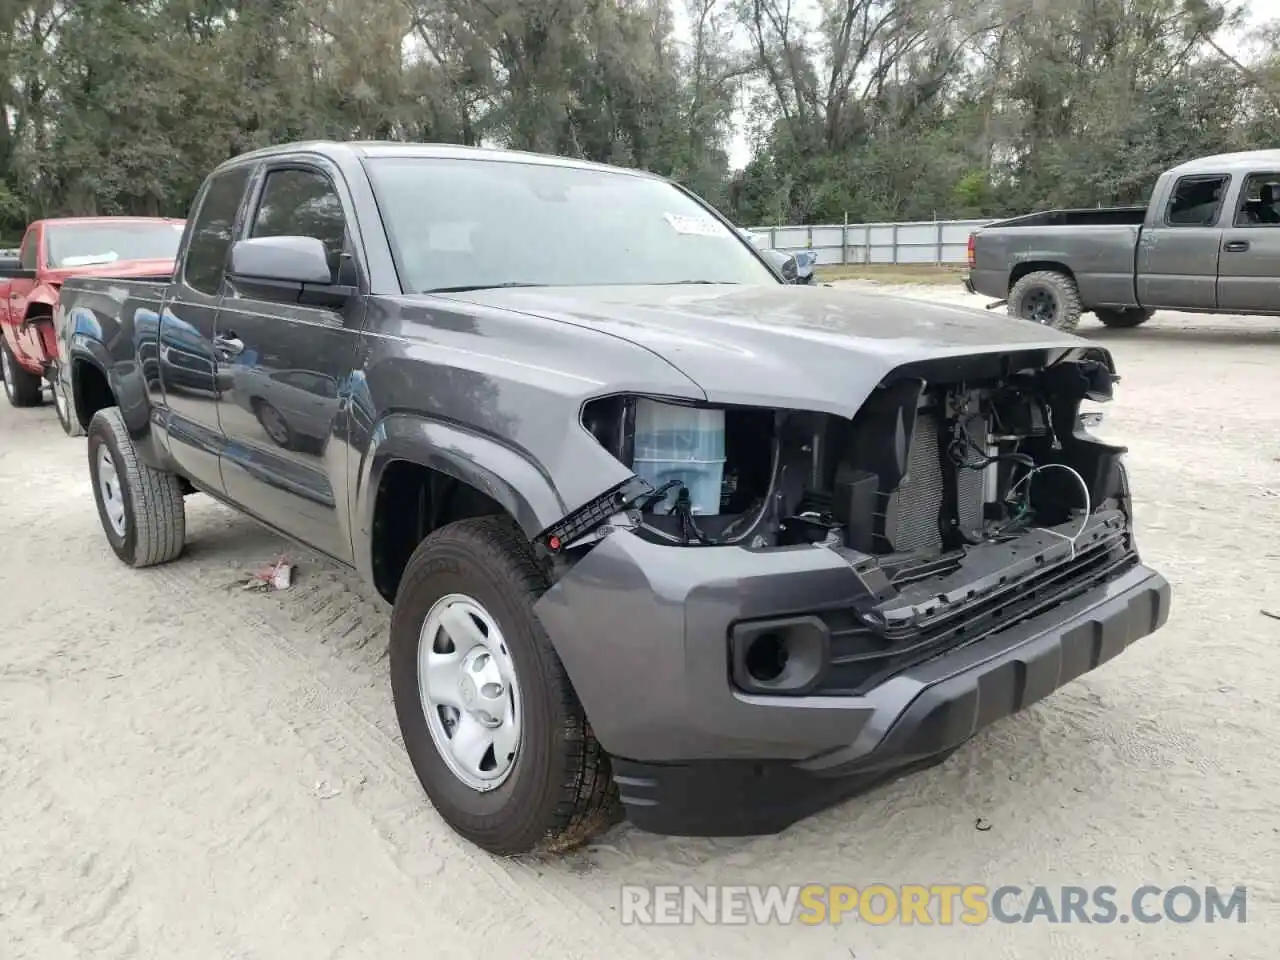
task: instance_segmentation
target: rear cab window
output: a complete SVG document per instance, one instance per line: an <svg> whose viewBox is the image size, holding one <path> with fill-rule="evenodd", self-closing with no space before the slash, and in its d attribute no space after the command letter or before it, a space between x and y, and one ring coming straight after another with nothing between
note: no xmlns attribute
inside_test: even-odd
<svg viewBox="0 0 1280 960"><path fill-rule="evenodd" d="M1165 214L1165 225L1173 227L1211 227L1216 225L1225 199L1230 179L1229 175L1194 175L1180 178L1173 187Z"/></svg>
<svg viewBox="0 0 1280 960"><path fill-rule="evenodd" d="M218 296L233 239L237 218L252 171L249 165L241 165L213 174L203 196L193 224L183 267L183 281L193 290L211 297Z"/></svg>

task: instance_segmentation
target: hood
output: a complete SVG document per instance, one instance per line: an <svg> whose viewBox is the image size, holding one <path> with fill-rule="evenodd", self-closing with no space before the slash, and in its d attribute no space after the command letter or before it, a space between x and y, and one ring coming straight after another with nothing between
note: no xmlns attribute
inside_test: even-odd
<svg viewBox="0 0 1280 960"><path fill-rule="evenodd" d="M122 259L108 263L44 269L40 274L46 282L60 283L73 277L142 277L146 276L169 277L174 273L175 261L171 259L138 259L132 260Z"/></svg>
<svg viewBox="0 0 1280 960"><path fill-rule="evenodd" d="M780 406L852 416L879 382L901 365L925 360L1000 352L1048 350L1055 356L1085 347L1106 353L1081 338L1021 320L979 310L845 288L780 285L759 286L650 286L493 289L450 295L451 299L542 317L625 339L662 357L696 383L712 402Z"/></svg>

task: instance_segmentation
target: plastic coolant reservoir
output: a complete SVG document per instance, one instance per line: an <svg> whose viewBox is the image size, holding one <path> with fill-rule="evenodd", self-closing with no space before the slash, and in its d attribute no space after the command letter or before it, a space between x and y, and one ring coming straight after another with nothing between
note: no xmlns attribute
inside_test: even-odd
<svg viewBox="0 0 1280 960"><path fill-rule="evenodd" d="M657 488L676 479L688 489L693 513L697 515L717 515L720 509L725 458L725 414L723 409L702 409L641 399L636 404L633 468L637 475ZM660 513L670 513L680 492L678 486L672 488L654 510Z"/></svg>

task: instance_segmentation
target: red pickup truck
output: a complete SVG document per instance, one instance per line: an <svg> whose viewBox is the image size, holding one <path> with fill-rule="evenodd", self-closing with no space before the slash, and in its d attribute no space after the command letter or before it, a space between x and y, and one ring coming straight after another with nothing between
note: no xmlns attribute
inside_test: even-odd
<svg viewBox="0 0 1280 960"><path fill-rule="evenodd" d="M61 285L69 277L82 276L137 277L171 273L185 223L179 219L135 217L96 217L37 220L28 226L16 259L0 260L0 368L8 401L19 408L41 404L44 380L51 380L56 404L59 398L51 367L57 356L52 320ZM60 420L63 416L63 404L58 403Z"/></svg>

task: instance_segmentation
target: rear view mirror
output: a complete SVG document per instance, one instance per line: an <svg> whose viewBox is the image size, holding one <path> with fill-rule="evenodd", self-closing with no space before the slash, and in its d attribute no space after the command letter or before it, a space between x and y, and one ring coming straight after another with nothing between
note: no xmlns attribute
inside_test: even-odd
<svg viewBox="0 0 1280 960"><path fill-rule="evenodd" d="M313 237L297 236L274 236L241 240L232 245L230 271L231 279L272 284L309 284L330 285L333 280L326 249L321 241Z"/></svg>

